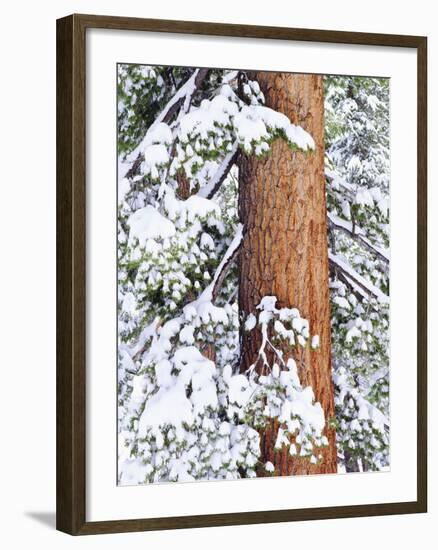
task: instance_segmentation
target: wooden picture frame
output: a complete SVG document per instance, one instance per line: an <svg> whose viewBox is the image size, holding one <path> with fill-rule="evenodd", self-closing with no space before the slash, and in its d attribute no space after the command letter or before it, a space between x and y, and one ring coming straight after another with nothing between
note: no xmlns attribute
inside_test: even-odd
<svg viewBox="0 0 438 550"><path fill-rule="evenodd" d="M160 20L76 14L57 20L57 529L75 535L230 525L267 523L427 512L427 507L427 355L427 136L427 41L426 37L270 27ZM86 58L85 35L90 28L283 40L397 47L415 49L417 53L418 120L417 173L418 220L417 263L418 282L417 295L418 318L417 369L417 499L409 502L250 512L89 522L86 521L86 313L86 208L85 175L86 153L85 138L86 116L85 102Z"/></svg>

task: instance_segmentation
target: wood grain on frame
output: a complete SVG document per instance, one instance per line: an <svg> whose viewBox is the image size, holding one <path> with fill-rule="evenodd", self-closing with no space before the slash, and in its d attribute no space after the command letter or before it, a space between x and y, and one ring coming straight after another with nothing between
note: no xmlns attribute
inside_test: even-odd
<svg viewBox="0 0 438 550"><path fill-rule="evenodd" d="M280 522L426 512L427 508L427 205L427 41L426 37L271 27L85 15L71 15L57 21L57 386L57 529L73 535ZM93 522L86 522L86 428L86 363L85 359L86 327L86 265L85 120L85 32L87 28L95 28L287 40L413 48L417 50L418 120L417 170L418 222L418 269L417 402L417 500L410 502L218 514Z"/></svg>

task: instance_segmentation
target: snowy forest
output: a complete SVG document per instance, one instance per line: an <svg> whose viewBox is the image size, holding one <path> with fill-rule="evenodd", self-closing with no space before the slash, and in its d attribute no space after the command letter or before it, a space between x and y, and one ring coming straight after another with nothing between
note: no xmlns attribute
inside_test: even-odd
<svg viewBox="0 0 438 550"><path fill-rule="evenodd" d="M121 64L117 68L118 179L117 212L118 290L118 485L236 479L273 476L379 471L389 469L389 190L390 168L389 127L389 79L376 78Z"/></svg>

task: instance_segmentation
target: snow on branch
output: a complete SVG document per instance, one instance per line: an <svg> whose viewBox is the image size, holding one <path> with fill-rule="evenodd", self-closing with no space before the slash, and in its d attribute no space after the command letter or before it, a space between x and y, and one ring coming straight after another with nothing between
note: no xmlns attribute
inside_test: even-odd
<svg viewBox="0 0 438 550"><path fill-rule="evenodd" d="M222 162L214 175L209 182L199 190L197 194L202 197L210 199L214 196L227 176L233 165L236 162L238 154L238 143L239 142L235 141L232 146L231 150L224 158Z"/></svg>
<svg viewBox="0 0 438 550"><path fill-rule="evenodd" d="M346 233L360 244L361 244L380 259L387 264L389 264L389 254L388 250L379 247L373 244L365 235L365 231L356 225L353 227L352 223L342 219L332 213L328 213L329 226L342 231Z"/></svg>
<svg viewBox="0 0 438 550"><path fill-rule="evenodd" d="M327 167L326 166L325 171L326 180L331 183L335 183L337 187L342 187L345 195L354 203L355 190L355 186L341 178L336 172Z"/></svg>
<svg viewBox="0 0 438 550"><path fill-rule="evenodd" d="M212 301L216 299L220 289L231 266L239 254L243 235L243 224L238 224L235 236L217 269L211 284L212 290Z"/></svg>
<svg viewBox="0 0 438 550"><path fill-rule="evenodd" d="M213 303L217 296L223 282L229 269L239 252L243 236L243 224L238 224L235 235L215 272L213 279L210 283L195 300L184 306L184 310L199 312L206 307L215 307ZM176 317L175 320L179 320L181 318ZM222 308L215 308L218 310Z"/></svg>
<svg viewBox="0 0 438 550"><path fill-rule="evenodd" d="M356 293L360 295L363 298L369 299L369 297L377 299L380 303L389 304L389 297L374 285L368 281L354 270L350 265L338 256L329 251L329 261L330 267L335 274Z"/></svg>
<svg viewBox="0 0 438 550"><path fill-rule="evenodd" d="M371 391L379 380L383 379L387 377L389 373L389 367L385 365L385 366L379 369L378 371L366 378L362 392L363 397L366 397Z"/></svg>
<svg viewBox="0 0 438 550"><path fill-rule="evenodd" d="M196 91L200 86L208 73L208 69L196 69L189 79L184 83L176 93L169 101L157 117L154 122L150 127L146 135L132 152L126 157L126 162L133 164L127 173L125 177L129 177L130 173L135 172L135 167L140 160L141 154L145 147L145 143L148 133L161 123L168 123L179 108L183 105L186 113L189 109L191 102Z"/></svg>
<svg viewBox="0 0 438 550"><path fill-rule="evenodd" d="M388 199L382 192L378 185L369 188L364 186L350 183L346 181L332 170L326 167L325 172L326 180L330 183L333 190L342 191L343 196L349 200L353 204L371 207L376 206L385 217L387 215L389 206Z"/></svg>
<svg viewBox="0 0 438 550"><path fill-rule="evenodd" d="M237 78L238 74L239 74L239 70L232 70L228 72L222 77L222 83L229 83Z"/></svg>

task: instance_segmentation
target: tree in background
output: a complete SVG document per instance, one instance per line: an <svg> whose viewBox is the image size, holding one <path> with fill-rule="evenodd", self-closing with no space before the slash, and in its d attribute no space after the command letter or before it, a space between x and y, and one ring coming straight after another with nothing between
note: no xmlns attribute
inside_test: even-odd
<svg viewBox="0 0 438 550"><path fill-rule="evenodd" d="M385 79L350 77L326 77L325 82L326 126L326 163L328 220L330 232L329 258L332 305L332 337L334 378L336 390L337 438L340 465L348 471L379 470L389 465L389 230L389 81Z"/></svg>

